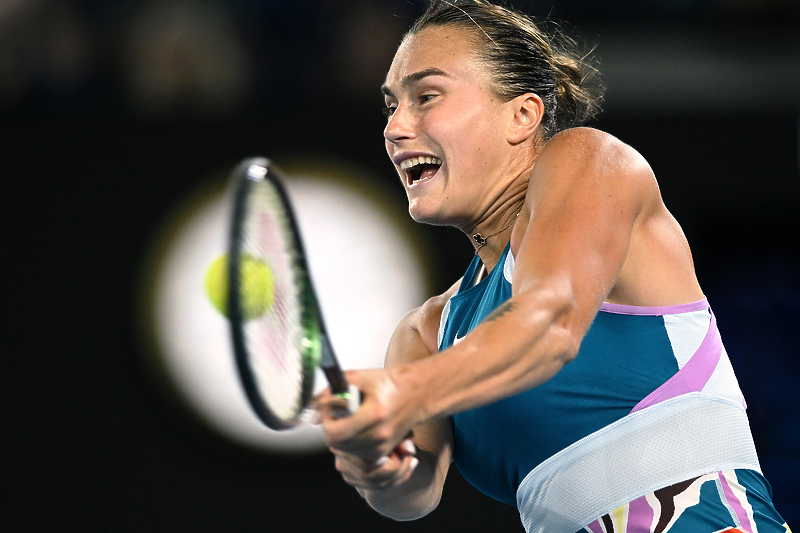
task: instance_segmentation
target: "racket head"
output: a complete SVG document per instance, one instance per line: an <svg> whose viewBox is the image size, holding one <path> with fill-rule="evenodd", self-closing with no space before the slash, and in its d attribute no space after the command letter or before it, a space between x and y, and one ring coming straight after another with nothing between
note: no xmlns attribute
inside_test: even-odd
<svg viewBox="0 0 800 533"><path fill-rule="evenodd" d="M323 356L323 344L330 349L316 296L311 281L297 223L280 176L267 158L250 158L241 162L233 172L234 198L228 249L228 315L237 369L249 403L257 415L268 427L278 430L288 429L296 425L313 394L316 370ZM248 281L248 268L266 269L272 280L272 301L263 312L261 308L253 310L253 283ZM257 290L266 290L260 284Z"/></svg>

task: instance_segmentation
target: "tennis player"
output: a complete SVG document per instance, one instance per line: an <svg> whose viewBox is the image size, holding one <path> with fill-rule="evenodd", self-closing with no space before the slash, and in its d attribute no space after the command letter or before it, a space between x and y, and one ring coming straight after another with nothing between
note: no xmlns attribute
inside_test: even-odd
<svg viewBox="0 0 800 533"><path fill-rule="evenodd" d="M348 377L363 393L363 405L350 417L337 419L330 414L338 401L326 392L317 399L326 436L341 475L380 513L403 521L423 516L437 507L451 460L474 486L493 498L517 506L527 532L789 532L789 528L771 504L771 490L760 469L747 418L745 404L708 303L695 275L690 250L681 228L664 205L653 172L639 152L610 135L581 125L597 112L600 93L589 84L592 72L569 39L543 30L525 15L479 0L452 2L435 0L400 43L383 87L388 117L384 133L387 151L407 192L410 214L417 222L458 227L474 245L476 256L461 280L402 319L389 343L385 369L348 372Z"/></svg>

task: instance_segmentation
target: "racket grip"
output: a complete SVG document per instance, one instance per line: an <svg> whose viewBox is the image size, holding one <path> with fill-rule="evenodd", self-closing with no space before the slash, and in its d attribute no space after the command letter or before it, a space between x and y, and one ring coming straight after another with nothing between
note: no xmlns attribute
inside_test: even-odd
<svg viewBox="0 0 800 533"><path fill-rule="evenodd" d="M361 401L361 394L358 388L352 384L348 384L347 391L336 395L346 401L346 405L345 408L335 411L332 415L336 418L342 418L351 415L359 408Z"/></svg>

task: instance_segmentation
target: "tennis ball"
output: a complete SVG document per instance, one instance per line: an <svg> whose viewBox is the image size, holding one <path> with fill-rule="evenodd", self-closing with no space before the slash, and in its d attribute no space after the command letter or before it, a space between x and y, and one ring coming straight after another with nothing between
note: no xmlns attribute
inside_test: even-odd
<svg viewBox="0 0 800 533"><path fill-rule="evenodd" d="M240 261L243 292L243 311L244 319L248 320L259 317L272 307L274 299L274 280L272 271L266 263L248 254L243 254ZM228 257L226 253L212 261L206 272L204 283L205 292L213 306L226 317L228 312Z"/></svg>

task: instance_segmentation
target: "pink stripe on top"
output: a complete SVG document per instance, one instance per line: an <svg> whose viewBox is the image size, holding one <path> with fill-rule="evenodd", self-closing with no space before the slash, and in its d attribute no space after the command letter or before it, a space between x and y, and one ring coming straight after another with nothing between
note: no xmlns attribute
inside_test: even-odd
<svg viewBox="0 0 800 533"><path fill-rule="evenodd" d="M640 306L633 306L608 303L604 302L599 309L602 311L617 314L636 315L659 316L705 310L710 306L705 298L696 302L669 306L652 307Z"/></svg>
<svg viewBox="0 0 800 533"><path fill-rule="evenodd" d="M632 413L683 394L702 391L716 369L722 353L722 342L716 324L715 318L712 312L709 328L701 344L697 350L681 369L668 380L641 401L632 409Z"/></svg>

